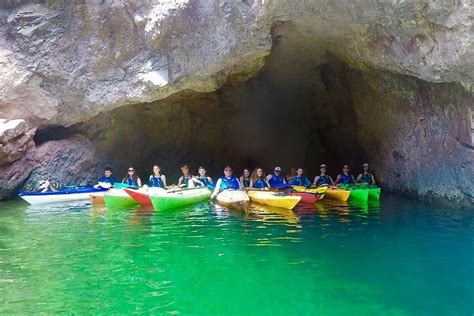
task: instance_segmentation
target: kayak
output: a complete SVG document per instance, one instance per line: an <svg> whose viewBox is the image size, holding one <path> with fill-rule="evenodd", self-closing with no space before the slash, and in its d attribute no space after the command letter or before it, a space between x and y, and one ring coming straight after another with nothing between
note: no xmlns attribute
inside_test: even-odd
<svg viewBox="0 0 474 316"><path fill-rule="evenodd" d="M99 192L95 193L90 193L89 195L89 199L91 203L95 206L99 206L105 204L104 196L104 192Z"/></svg>
<svg viewBox="0 0 474 316"><path fill-rule="evenodd" d="M312 204L321 199L323 199L325 194L328 189L327 187L309 188L307 188L303 186L293 186L293 189L297 191L289 193L293 196L300 196L301 198L300 204L301 203L303 203Z"/></svg>
<svg viewBox="0 0 474 316"><path fill-rule="evenodd" d="M342 201L347 201L349 198L351 194L351 191L338 188L330 188L326 191L325 196L328 199L330 199Z"/></svg>
<svg viewBox="0 0 474 316"><path fill-rule="evenodd" d="M248 194L250 198L253 202L259 203L265 205L284 208L287 209L292 209L300 202L301 198L300 196L292 196L288 194L281 192L268 191L252 190L248 190Z"/></svg>
<svg viewBox="0 0 474 316"><path fill-rule="evenodd" d="M299 217L290 209L264 205L256 203L250 203L247 211L246 212L245 217L252 220L255 220L255 215L259 219L265 222L267 221L274 223L277 221L279 222L296 223L299 221Z"/></svg>
<svg viewBox="0 0 474 316"><path fill-rule="evenodd" d="M208 188L192 188L190 189L186 189L174 191L169 191L157 192L149 195L150 198L155 210L160 211L168 209L180 207L204 201L209 199L211 192Z"/></svg>
<svg viewBox="0 0 474 316"><path fill-rule="evenodd" d="M94 193L107 191L109 189L102 188L98 188L88 187L86 188L76 188L57 191L41 192L21 192L18 196L31 205L42 204L58 203L77 202L89 202L89 194Z"/></svg>
<svg viewBox="0 0 474 316"><path fill-rule="evenodd" d="M166 190L162 188L152 187L147 189L143 188L139 189L124 188L124 191L138 203L143 206L152 206L152 204L151 200L149 196L150 194L162 192L166 192Z"/></svg>
<svg viewBox="0 0 474 316"><path fill-rule="evenodd" d="M380 199L381 189L380 187L374 186L373 187L369 187L369 199L378 200Z"/></svg>
<svg viewBox="0 0 474 316"><path fill-rule="evenodd" d="M105 203L108 208L125 207L130 206L136 206L139 204L122 189L112 189L104 195L104 196Z"/></svg>
<svg viewBox="0 0 474 316"><path fill-rule="evenodd" d="M245 191L239 190L226 190L219 193L216 198L217 203L222 206L240 211L246 211L250 203L250 199L248 195Z"/></svg>
<svg viewBox="0 0 474 316"><path fill-rule="evenodd" d="M357 185L341 185L340 188L345 189L350 191L350 199L353 200L368 201L369 193L367 186L363 187L364 186L361 187Z"/></svg>

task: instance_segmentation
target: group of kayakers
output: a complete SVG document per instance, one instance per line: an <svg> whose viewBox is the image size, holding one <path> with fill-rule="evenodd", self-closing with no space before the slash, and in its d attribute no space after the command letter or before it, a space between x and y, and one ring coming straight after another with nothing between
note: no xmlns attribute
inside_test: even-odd
<svg viewBox="0 0 474 316"><path fill-rule="evenodd" d="M212 178L207 175L207 171L202 165L198 169L198 175L194 176L191 174L189 166L185 165L181 167L182 174L178 180L178 187L187 187L204 186L214 189L213 196L217 195L221 190L250 188L261 189L279 188L290 185L303 186L338 186L342 184L375 184L375 179L372 173L369 172L369 164L365 162L362 166L362 171L355 179L350 172L349 165L344 164L342 168L342 172L338 174L335 181L327 173L327 168L326 164L320 164L320 174L316 176L312 182L305 176L303 168L292 168L289 174L283 177L281 167L277 166L270 174L266 175L263 169L259 167L255 168L252 173L250 169L245 168L240 179L233 175L233 168L229 165L224 166L224 175L214 184ZM161 174L161 169L159 165L153 165L153 174L149 176L148 183L148 187L157 187L166 188L175 187L175 185L168 185L167 180L165 175ZM144 184L133 167L129 167L126 174L121 182L128 185L140 187ZM100 183L108 183L112 185L118 182L113 176L111 168L105 168L104 176L97 181Z"/></svg>

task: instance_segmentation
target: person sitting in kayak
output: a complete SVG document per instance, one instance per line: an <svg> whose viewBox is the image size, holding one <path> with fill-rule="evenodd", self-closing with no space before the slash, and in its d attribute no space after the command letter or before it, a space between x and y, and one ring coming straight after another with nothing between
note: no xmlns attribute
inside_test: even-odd
<svg viewBox="0 0 474 316"><path fill-rule="evenodd" d="M129 167L128 170L127 175L123 178L122 183L128 184L130 186L142 187L142 182L141 180L136 173L135 169L133 167Z"/></svg>
<svg viewBox="0 0 474 316"><path fill-rule="evenodd" d="M276 166L273 173L268 175L267 176L266 178L270 186L273 188L285 187L286 186L286 182L284 178L281 174L281 167Z"/></svg>
<svg viewBox="0 0 474 316"><path fill-rule="evenodd" d="M250 188L260 189L264 189L268 190L270 187L270 185L265 177L265 175L262 168L256 168L253 173L251 179L250 184Z"/></svg>
<svg viewBox="0 0 474 316"><path fill-rule="evenodd" d="M355 179L354 178L349 172L349 165L345 164L346 165L343 165L342 173L337 176L335 184L338 186L342 184L353 184L355 183Z"/></svg>
<svg viewBox="0 0 474 316"><path fill-rule="evenodd" d="M303 170L302 168L298 168L296 172L296 176L292 177L289 183L290 185L303 186L311 186L311 182L310 181L307 177L303 175Z"/></svg>
<svg viewBox="0 0 474 316"><path fill-rule="evenodd" d="M198 180L205 186L209 188L214 188L214 186L212 178L206 175L207 171L203 166L201 166L198 168L198 172L199 176L195 177L194 178Z"/></svg>
<svg viewBox="0 0 474 316"><path fill-rule="evenodd" d="M243 171L243 175L239 179L241 187L245 188L250 187L250 181L251 179L250 174L250 170L247 168L246 167Z"/></svg>
<svg viewBox="0 0 474 316"><path fill-rule="evenodd" d="M325 185L330 186L334 186L334 182L332 178L328 175L326 174L327 168L325 164L321 164L320 167L320 175L316 176L313 183L314 186L321 186Z"/></svg>
<svg viewBox="0 0 474 316"><path fill-rule="evenodd" d="M109 183L110 185L114 185L117 181L112 175L112 170L110 167L106 167L104 170L104 176L99 179L98 182L99 183Z"/></svg>
<svg viewBox="0 0 474 316"><path fill-rule="evenodd" d="M211 198L215 198L220 191L228 190L231 189L236 190L244 188L241 186L240 181L236 178L238 177L233 176L233 171L232 166L228 165L224 167L224 176L220 178L217 180L215 188L211 196Z"/></svg>
<svg viewBox="0 0 474 316"><path fill-rule="evenodd" d="M190 173L190 169L188 165L185 165L181 167L182 175L179 179L178 182L178 187L188 187L188 183L189 181L192 177Z"/></svg>
<svg viewBox="0 0 474 316"><path fill-rule="evenodd" d="M363 172L360 174L358 176L356 180L357 183L363 184L367 184L372 185L370 184L375 184L375 179L372 173L369 172L369 165L368 163L364 163L363 166Z"/></svg>
<svg viewBox="0 0 474 316"><path fill-rule="evenodd" d="M150 175L149 180L149 187L153 187L166 188L167 186L166 181L166 177L160 173L161 169L159 165L154 165L153 168L153 175Z"/></svg>

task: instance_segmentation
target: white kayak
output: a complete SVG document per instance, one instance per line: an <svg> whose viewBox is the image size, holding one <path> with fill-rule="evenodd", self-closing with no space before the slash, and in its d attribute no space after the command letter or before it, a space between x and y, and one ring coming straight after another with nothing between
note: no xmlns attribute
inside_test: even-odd
<svg viewBox="0 0 474 316"><path fill-rule="evenodd" d="M43 204L59 203L78 202L88 202L90 194L93 193L104 192L108 190L104 188L95 188L89 187L87 188L79 188L63 190L59 191L39 192L23 192L19 194L19 197L26 201L28 203L32 205Z"/></svg>

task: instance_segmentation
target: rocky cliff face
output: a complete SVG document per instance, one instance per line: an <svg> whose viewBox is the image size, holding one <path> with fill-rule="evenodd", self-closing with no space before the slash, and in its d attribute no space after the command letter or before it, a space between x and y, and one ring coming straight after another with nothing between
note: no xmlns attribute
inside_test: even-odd
<svg viewBox="0 0 474 316"><path fill-rule="evenodd" d="M474 74L472 42L472 3L462 0L443 2L361 1L291 1L277 0L215 1L181 0L159 1L35 1L13 0L0 5L0 93L0 162L0 197L6 197L25 186L32 186L39 174L67 182L88 180L101 165L112 164L120 168L129 163L146 166L156 159L173 169L182 161L211 164L217 169L222 162L231 160L240 164L270 164L276 155L287 165L304 165L310 169L321 161L339 163L349 161L356 165L363 160L371 160L384 187L435 200L448 198L457 204L472 205L474 198L472 171L474 160L471 118L473 111L472 86ZM71 145L80 160L61 166ZM280 144L268 152L269 143ZM49 159L38 158L49 152Z"/></svg>

